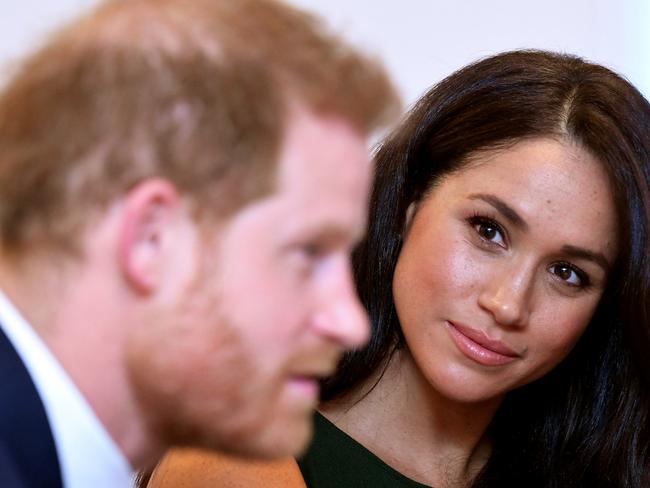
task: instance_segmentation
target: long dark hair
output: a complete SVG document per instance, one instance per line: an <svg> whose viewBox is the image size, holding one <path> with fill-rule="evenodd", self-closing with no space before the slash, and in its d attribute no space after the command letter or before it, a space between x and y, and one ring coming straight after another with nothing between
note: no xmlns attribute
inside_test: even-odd
<svg viewBox="0 0 650 488"><path fill-rule="evenodd" d="M575 141L598 158L609 175L618 211L621 249L612 278L583 337L565 360L547 376L508 394L488 429L494 451L472 486L574 487L650 486L650 403L648 383L650 345L650 105L630 83L607 69L572 56L538 51L514 51L487 58L458 71L431 89L416 105L405 120L379 148L367 237L353 256L359 294L369 312L373 326L372 340L365 349L346 355L336 375L324 383L324 401L351 391L385 367L393 351L404 344L393 301L391 288L407 207L422 196L440 177L463 166L469 156L479 150L502 147L521 139L537 137L564 137Z"/></svg>

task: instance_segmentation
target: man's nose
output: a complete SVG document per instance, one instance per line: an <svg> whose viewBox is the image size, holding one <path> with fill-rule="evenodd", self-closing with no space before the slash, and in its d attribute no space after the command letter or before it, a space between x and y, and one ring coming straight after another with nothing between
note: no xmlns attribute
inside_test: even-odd
<svg viewBox="0 0 650 488"><path fill-rule="evenodd" d="M338 343L345 349L353 349L362 347L368 341L370 334L370 325L366 310L361 303L356 292L348 258L338 265L331 280L328 280L327 291L323 295L320 309L315 318L316 325L321 334Z"/></svg>

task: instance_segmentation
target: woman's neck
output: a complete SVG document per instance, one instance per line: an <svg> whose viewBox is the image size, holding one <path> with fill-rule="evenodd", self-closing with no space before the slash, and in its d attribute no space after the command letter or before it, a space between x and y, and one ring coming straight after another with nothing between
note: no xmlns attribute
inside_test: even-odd
<svg viewBox="0 0 650 488"><path fill-rule="evenodd" d="M501 401L496 399L480 403L460 403L441 396L423 376L406 349L400 349L393 355L383 375L379 372L367 380L358 388L340 398L323 405L321 411L331 421L399 472L419 482L440 488L465 487L480 470L489 456L490 448L485 432Z"/></svg>

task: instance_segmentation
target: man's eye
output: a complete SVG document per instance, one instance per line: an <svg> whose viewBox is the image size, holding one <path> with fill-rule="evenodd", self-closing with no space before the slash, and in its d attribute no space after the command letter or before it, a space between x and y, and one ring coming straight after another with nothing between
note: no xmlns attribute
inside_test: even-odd
<svg viewBox="0 0 650 488"><path fill-rule="evenodd" d="M506 247L505 237L500 225L491 219L479 216L474 216L469 221L473 228L481 239L490 243L502 247Z"/></svg>
<svg viewBox="0 0 650 488"><path fill-rule="evenodd" d="M568 263L555 263L548 269L552 274L570 286L583 288L589 285L589 278L583 271Z"/></svg>
<svg viewBox="0 0 650 488"><path fill-rule="evenodd" d="M321 245L317 243L307 243L302 245L301 249L305 256L311 259L315 259L322 255L323 249Z"/></svg>

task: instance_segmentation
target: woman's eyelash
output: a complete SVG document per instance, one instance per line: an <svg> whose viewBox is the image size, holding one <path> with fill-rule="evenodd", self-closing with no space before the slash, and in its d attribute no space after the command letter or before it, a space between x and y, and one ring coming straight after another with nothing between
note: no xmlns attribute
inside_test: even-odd
<svg viewBox="0 0 650 488"><path fill-rule="evenodd" d="M588 274L578 267L570 263L562 261L564 262L558 262L553 264L551 268L556 267L564 268L573 272L574 272L579 279L581 284L576 285L567 283L568 286L572 286L576 288L585 289L589 288L591 286L591 282L590 278ZM561 279L563 277L558 273L553 273Z"/></svg>
<svg viewBox="0 0 650 488"><path fill-rule="evenodd" d="M502 226L493 218L483 214L475 213L467 219L468 222L477 233L480 238L488 242L493 243L493 239L496 235L492 236L488 235L483 235L478 228L480 226L485 230L492 230L498 232L503 240L506 241L506 234Z"/></svg>

